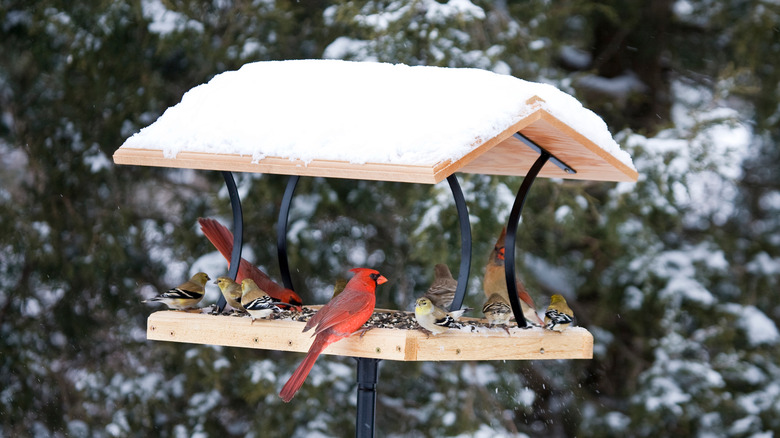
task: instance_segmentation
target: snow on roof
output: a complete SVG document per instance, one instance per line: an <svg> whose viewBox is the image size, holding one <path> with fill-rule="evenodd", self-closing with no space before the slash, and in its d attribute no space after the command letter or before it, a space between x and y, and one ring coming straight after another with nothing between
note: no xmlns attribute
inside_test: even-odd
<svg viewBox="0 0 780 438"><path fill-rule="evenodd" d="M616 144L602 119L582 106L576 99L551 85L528 82L514 77L476 69L411 66L396 64L326 60L293 60L249 63L237 70L223 73L185 93L180 103L170 108L155 122L126 140L121 149L160 150L165 158L175 158L180 152L192 152L251 156L253 164L272 157L303 161L328 160L357 164L372 163L399 165L429 166L448 161L457 161L533 112L541 108L576 131L635 172L630 156ZM533 106L527 103L539 96Z"/></svg>

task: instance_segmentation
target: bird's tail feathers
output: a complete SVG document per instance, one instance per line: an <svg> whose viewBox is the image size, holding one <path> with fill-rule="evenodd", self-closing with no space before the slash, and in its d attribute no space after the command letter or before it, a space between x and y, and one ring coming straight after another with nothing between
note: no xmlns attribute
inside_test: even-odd
<svg viewBox="0 0 780 438"><path fill-rule="evenodd" d="M320 354L329 343L321 336L315 339L306 356L299 366L295 370L282 389L279 394L284 402L289 402L294 396L303 384Z"/></svg>
<svg viewBox="0 0 780 438"><path fill-rule="evenodd" d="M233 235L227 228L214 219L206 218L199 218L198 221L201 227L201 230L208 239L215 247L228 261L230 260L233 246Z"/></svg>

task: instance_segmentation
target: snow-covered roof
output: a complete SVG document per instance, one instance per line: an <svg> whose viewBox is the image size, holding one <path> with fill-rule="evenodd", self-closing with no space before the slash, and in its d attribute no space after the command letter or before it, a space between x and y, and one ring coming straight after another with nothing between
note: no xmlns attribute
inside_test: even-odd
<svg viewBox="0 0 780 438"><path fill-rule="evenodd" d="M114 155L115 163L174 167L432 183L439 182L456 171L490 174L524 175L539 154L512 136L519 131L577 171L569 175L549 162L539 176L614 181L636 181L638 175L629 155L616 144L601 117L584 108L576 99L550 85L531 82L482 70L326 60L252 62L235 71L225 72L185 93L180 103L170 108L154 123L127 139Z"/></svg>

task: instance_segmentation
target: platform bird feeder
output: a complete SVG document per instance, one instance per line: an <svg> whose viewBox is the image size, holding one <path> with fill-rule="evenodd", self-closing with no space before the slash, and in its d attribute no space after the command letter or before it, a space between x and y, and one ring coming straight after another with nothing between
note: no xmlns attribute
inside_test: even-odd
<svg viewBox="0 0 780 438"><path fill-rule="evenodd" d="M529 189L537 177L601 181L634 182L639 178L629 155L616 144L602 119L558 88L481 70L322 60L255 62L234 71L223 73L185 93L180 103L168 109L158 120L131 137L112 155L116 164L222 171L233 208L234 246L228 275L235 279L242 251L243 221L240 202L232 171L291 175L282 199L277 226L277 241L280 269L285 287L293 289L287 257L288 214L298 179L303 176L436 184L447 179L458 211L461 239L461 262L452 310L462 307L471 263L471 233L468 210L455 172L524 176L507 222L505 264L509 297L518 327L507 330L452 330L430 338L416 329L379 328L333 343L322 353L356 357L358 393L356 436L373 436L379 360L418 361L468 360L590 359L593 352L593 337L585 328L573 327L559 333L539 328L527 329L515 288L515 239L520 216ZM147 339L306 353L313 339L310 333L302 333L303 322L288 320L262 320L251 324L249 318L163 310L148 316Z"/></svg>

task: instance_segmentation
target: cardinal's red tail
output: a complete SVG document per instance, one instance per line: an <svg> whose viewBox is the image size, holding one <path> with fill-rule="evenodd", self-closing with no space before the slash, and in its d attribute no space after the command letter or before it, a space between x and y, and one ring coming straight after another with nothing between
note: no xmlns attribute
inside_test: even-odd
<svg viewBox="0 0 780 438"><path fill-rule="evenodd" d="M230 262L233 245L233 236L230 231L216 220L207 218L199 218L198 221L204 234L220 253Z"/></svg>
<svg viewBox="0 0 780 438"><path fill-rule="evenodd" d="M245 278L250 278L254 280L257 285L272 297L283 302L291 304L294 307L299 309L302 304L302 300L298 294L291 290L283 287L274 281L258 268L242 258L240 262L236 281L240 282ZM204 234L208 239L230 264L233 246L233 235L227 228L214 219L206 218L199 218L198 221Z"/></svg>
<svg viewBox="0 0 780 438"><path fill-rule="evenodd" d="M304 382L317 359L326 346L330 344L329 339L331 337L326 334L321 334L316 337L306 356L302 362L295 370L280 392L280 396L284 402L289 402L300 388Z"/></svg>

